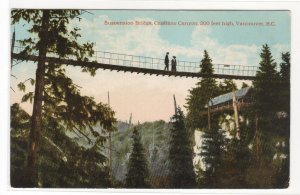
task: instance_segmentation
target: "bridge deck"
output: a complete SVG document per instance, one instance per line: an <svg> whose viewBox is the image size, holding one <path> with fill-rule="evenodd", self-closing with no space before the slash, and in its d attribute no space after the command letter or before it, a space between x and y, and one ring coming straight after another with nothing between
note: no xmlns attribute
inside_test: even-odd
<svg viewBox="0 0 300 195"><path fill-rule="evenodd" d="M195 77L200 78L200 77L204 78L209 76L198 72L191 72L177 71L175 72L156 69L152 69L148 68L131 66L124 66L112 64L95 62L87 62L69 59L64 59L53 57L47 57L46 60L48 62L58 63L63 64L77 66L98 68L106 70L111 70L135 73L140 74L144 74L168 76L183 77ZM213 74L212 78L227 79L254 80L255 76L242 75L220 74ZM14 59L21 60L32 61L36 61L38 60L38 56L33 55L29 55L25 56L20 54L13 53L12 56Z"/></svg>
<svg viewBox="0 0 300 195"><path fill-rule="evenodd" d="M188 77L206 77L208 76L200 73L200 62L193 62L187 61L177 60L176 72L164 71L165 66L164 63L164 59L141 56L131 55L116 53L101 51L95 51L93 56L89 58L89 62L78 61L74 59L66 58L62 59L55 56L47 57L46 61L51 61L57 63L66 64L76 66L89 67L93 67L103 69L114 70L118 71L131 72L154 75ZM253 80L259 67L255 66L234 65L222 64L213 64L214 73L213 77L223 79L230 79ZM36 61L38 60L38 56L37 52L32 51L29 55L25 56L20 55L25 48L21 46L14 46L14 52L13 50L12 58L19 60L27 60Z"/></svg>

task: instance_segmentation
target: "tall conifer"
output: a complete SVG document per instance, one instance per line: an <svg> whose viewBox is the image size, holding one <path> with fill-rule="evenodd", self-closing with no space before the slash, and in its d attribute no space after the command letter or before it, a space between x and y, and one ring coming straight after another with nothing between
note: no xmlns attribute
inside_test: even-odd
<svg viewBox="0 0 300 195"><path fill-rule="evenodd" d="M259 69L256 74L256 78L253 82L254 90L253 101L253 106L255 114L257 118L257 128L255 138L255 158L261 163L263 159L268 161L272 160L274 153L274 144L272 138L276 136L276 124L275 126L276 113L280 106L278 88L280 87L279 76L278 72L276 70L276 64L272 56L269 46L266 44L262 46L262 51L260 55L261 59Z"/></svg>
<svg viewBox="0 0 300 195"><path fill-rule="evenodd" d="M149 174L148 165L144 148L141 142L141 137L139 132L137 128L135 127L133 131L132 138L133 142L132 145L132 149L129 160L127 169L126 180L126 187L131 188L144 188L149 187L148 182L148 178Z"/></svg>
<svg viewBox="0 0 300 195"><path fill-rule="evenodd" d="M203 159L205 163L205 170L203 170L203 175L199 175L202 179L200 186L209 188L218 187L219 187L220 171L221 168L224 162L224 159L226 151L226 145L228 140L225 137L225 131L220 129L218 129L218 127L214 125L210 130L205 131L204 135L202 137L204 141L203 141L200 154Z"/></svg>
<svg viewBox="0 0 300 195"><path fill-rule="evenodd" d="M195 187L195 174L193 164L193 152L192 147L187 129L185 128L184 117L183 113L179 107L175 114L172 118L172 127L170 131L170 143L169 147L170 147L169 151L170 171L171 178L170 179L170 187L175 188L191 188Z"/></svg>
<svg viewBox="0 0 300 195"><path fill-rule="evenodd" d="M216 96L220 94L220 91L214 78L212 78L213 73L213 69L212 60L209 56L208 52L205 49L203 59L201 60L200 69L200 73L204 75L204 76L198 83L197 81L196 87L188 91L190 92L190 93L187 99L187 106L186 106L188 111L187 116L187 125L192 128L201 128L205 126L207 126L207 118L204 117L200 118L200 113L207 110L206 106L211 98Z"/></svg>

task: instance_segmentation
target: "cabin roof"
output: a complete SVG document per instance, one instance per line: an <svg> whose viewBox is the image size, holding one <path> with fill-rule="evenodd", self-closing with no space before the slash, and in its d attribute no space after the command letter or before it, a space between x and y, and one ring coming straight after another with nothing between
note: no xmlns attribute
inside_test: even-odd
<svg viewBox="0 0 300 195"><path fill-rule="evenodd" d="M219 104L226 103L224 102L232 101L233 95L233 93L232 92L228 92L230 93L223 94L219 96L212 98L210 102L209 101L209 106L215 106ZM238 99L242 98L248 94L251 89L251 87L247 87L243 88L239 90L235 91L236 97Z"/></svg>

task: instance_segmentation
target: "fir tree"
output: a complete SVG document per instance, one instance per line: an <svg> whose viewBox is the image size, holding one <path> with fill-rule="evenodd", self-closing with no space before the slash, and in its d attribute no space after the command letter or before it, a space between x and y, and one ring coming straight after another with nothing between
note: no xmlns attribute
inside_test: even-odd
<svg viewBox="0 0 300 195"><path fill-rule="evenodd" d="M218 187L223 188L244 188L248 187L246 181L246 171L250 164L249 162L251 157L249 147L249 140L247 140L248 135L250 130L243 125L242 123L240 127L241 131L241 136L240 140L236 139L237 138L226 139L225 146L226 144L226 149L222 155L222 166L217 170L217 174L219 178L218 183ZM227 177L221 177L225 175Z"/></svg>
<svg viewBox="0 0 300 195"><path fill-rule="evenodd" d="M149 173L147 160L145 155L146 155L145 151L141 142L141 137L139 132L137 128L135 127L133 131L132 139L133 141L132 145L132 149L129 160L127 168L126 181L126 187L131 188L145 188L149 187L148 180Z"/></svg>
<svg viewBox="0 0 300 195"><path fill-rule="evenodd" d="M212 60L209 56L207 51L205 49L204 51L204 55L202 61L201 59L200 69L201 67L200 73L205 75L209 78L211 78L211 77L213 73Z"/></svg>
<svg viewBox="0 0 300 195"><path fill-rule="evenodd" d="M219 83L220 93L223 94L237 90L237 87L233 80L227 79L223 80L225 81Z"/></svg>
<svg viewBox="0 0 300 195"><path fill-rule="evenodd" d="M172 127L170 131L169 157L170 167L170 176L171 174L170 183L170 187L175 188L191 188L195 187L195 174L193 164L193 152L188 131L185 127L184 121L184 117L183 113L179 107L175 114L172 118Z"/></svg>
<svg viewBox="0 0 300 195"><path fill-rule="evenodd" d="M288 52L284 53L283 52L281 56L282 60L282 63L280 65L281 69L280 72L281 76L284 80L289 81L290 79L290 53Z"/></svg>
<svg viewBox="0 0 300 195"><path fill-rule="evenodd" d="M197 176L202 178L200 181L200 186L202 187L215 188L220 186L219 180L222 178L221 177L220 171L224 162L225 155L226 151L226 145L228 141L225 137L225 131L221 129L217 129L219 128L217 126L213 126L210 130L206 130L204 134L203 135L203 141L200 155L201 155L203 159L205 164L205 168L203 171L203 175L201 175Z"/></svg>
<svg viewBox="0 0 300 195"><path fill-rule="evenodd" d="M287 113L289 117L290 107L290 53L289 52L283 53L282 54L281 59L282 57L282 62L280 65L281 69L280 70L281 91L280 95L281 99L281 106L283 111L287 112Z"/></svg>
<svg viewBox="0 0 300 195"><path fill-rule="evenodd" d="M253 106L252 110L255 117L255 134L253 139L252 158L254 159L253 163L249 168L247 174L252 176L247 181L251 180L252 186L265 187L274 187L285 186L288 182L288 170L286 169L287 165L283 162L281 166L280 157L276 159L275 156L281 153L283 137L284 136L289 134L289 128L284 128L283 121L280 116L283 110L282 98L284 95L281 75L276 70L276 64L273 59L270 49L268 45L263 45L262 51L260 55L261 59L260 66L255 79L253 83L254 87L253 100ZM287 170L282 172L280 170L282 166L283 170ZM282 71L283 75L285 75L286 71ZM278 178L285 178L280 181ZM288 140L284 142L288 145ZM275 145L281 146L279 148Z"/></svg>
<svg viewBox="0 0 300 195"><path fill-rule="evenodd" d="M291 53L287 52L286 53L282 53L282 62L280 65L281 68L280 73L280 81L281 85L280 90L280 111L283 111L284 115L281 119L278 125L279 127L280 125L281 132L280 136L281 140L283 140L285 146L281 148L280 154L281 153L287 156L283 159L279 166L278 171L277 178L278 176L277 185L280 187L287 188L289 184L290 162L290 54Z"/></svg>
<svg viewBox="0 0 300 195"><path fill-rule="evenodd" d="M278 96L279 76L278 72L276 70L276 63L275 63L270 50L269 46L266 44L267 45L263 45L262 51L260 55L261 59L260 64L258 72L257 70L256 78L253 83L255 90L254 89L255 110L258 115L258 117L269 116L273 114L277 111L278 107L277 108L278 100Z"/></svg>
<svg viewBox="0 0 300 195"><path fill-rule="evenodd" d="M200 118L200 113L207 110L206 106L211 98L216 96L220 94L220 91L217 84L215 79L213 77L212 79L213 70L212 61L208 54L208 53L205 49L203 59L201 60L200 69L201 67L200 73L204 75L205 77L200 80L196 85L196 87L191 90L189 90L190 93L187 99L187 123L188 127L193 128L201 128L207 126L207 118L203 117L204 118Z"/></svg>
<svg viewBox="0 0 300 195"><path fill-rule="evenodd" d="M10 177L11 185L14 187L22 187L24 173L26 154L27 143L26 138L28 134L28 130L30 126L30 115L26 112L20 108L19 104L16 103L11 106L11 120L10 143L10 150L11 148L10 161L11 165L10 166Z"/></svg>
<svg viewBox="0 0 300 195"><path fill-rule="evenodd" d="M203 58L200 65L201 71L199 72L206 76L200 80L196 85L196 87L190 90L190 94L187 99L187 108L188 112L187 117L188 126L192 129L199 128L204 132L203 136L204 140L204 144L202 148L200 154L204 161L206 167L203 171L199 165L198 168L197 180L202 187L216 187L219 185L218 178L219 177L218 172L221 168L224 158L225 144L226 140L224 136L224 131L218 129L218 118L214 115L210 114L210 121L212 128L208 129L208 116L200 113L207 113L208 109L207 107L211 98L212 98L225 93L231 92L237 88L235 83L231 80L226 80L222 83L217 84L216 80L212 77L213 75L213 68L212 61L205 49Z"/></svg>
<svg viewBox="0 0 300 195"><path fill-rule="evenodd" d="M257 71L256 78L253 83L254 86L253 103L254 112L257 118L257 131L255 137L256 154L255 157L260 162L264 157L264 160L271 161L273 157L274 153L274 149L273 145L272 140L276 134L276 125L274 125L275 117L279 107L279 98L278 87L280 86L279 79L279 75L276 69L276 64L273 59L269 46L267 44L263 46L262 51L260 55L261 58L259 70Z"/></svg>

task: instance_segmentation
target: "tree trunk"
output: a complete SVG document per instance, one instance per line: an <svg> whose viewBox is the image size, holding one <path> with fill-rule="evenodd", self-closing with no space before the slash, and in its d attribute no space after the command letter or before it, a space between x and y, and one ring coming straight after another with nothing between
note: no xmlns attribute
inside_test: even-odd
<svg viewBox="0 0 300 195"><path fill-rule="evenodd" d="M209 100L207 104L207 108L208 122L208 130L212 129L211 128L211 116L210 111Z"/></svg>
<svg viewBox="0 0 300 195"><path fill-rule="evenodd" d="M240 133L239 122L238 107L238 102L236 98L235 92L233 92L233 105L234 115L235 123L236 133L236 137L239 141L240 139Z"/></svg>
<svg viewBox="0 0 300 195"><path fill-rule="evenodd" d="M112 187L113 180L112 177L112 139L111 132L109 132L109 179L111 187Z"/></svg>
<svg viewBox="0 0 300 195"><path fill-rule="evenodd" d="M29 144L27 162L25 182L26 187L38 187L38 181L37 158L37 153L42 123L42 107L43 97L45 69L45 62L47 50L48 40L49 16L49 10L44 10L43 12L41 28L39 35L40 42L38 46L39 52L39 56L36 73L36 80L33 106L33 110L31 120L31 125L29 137Z"/></svg>

